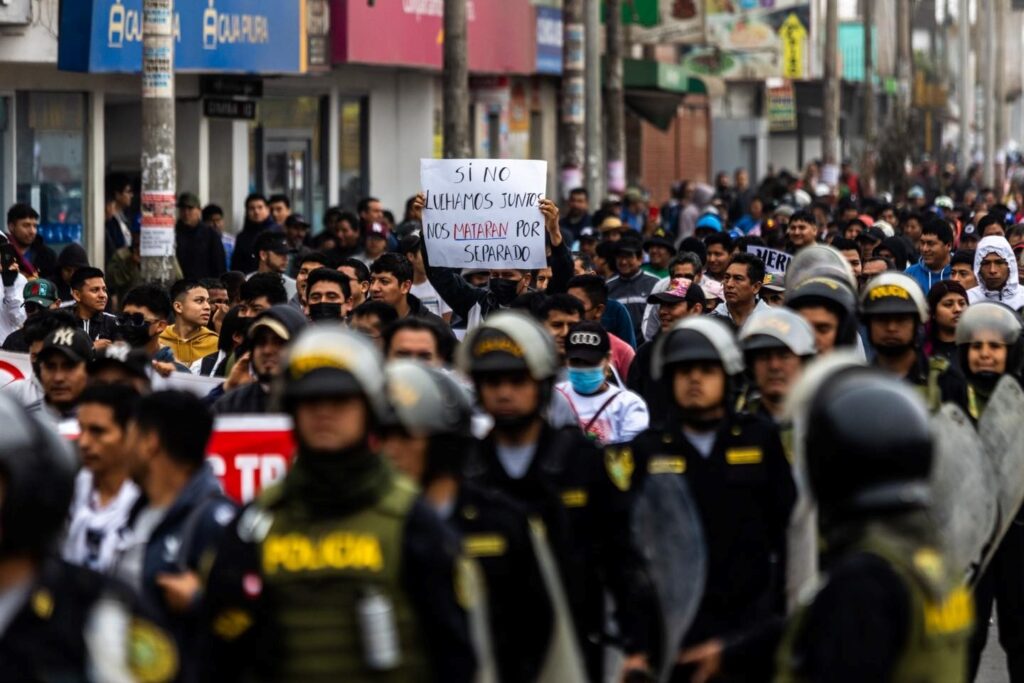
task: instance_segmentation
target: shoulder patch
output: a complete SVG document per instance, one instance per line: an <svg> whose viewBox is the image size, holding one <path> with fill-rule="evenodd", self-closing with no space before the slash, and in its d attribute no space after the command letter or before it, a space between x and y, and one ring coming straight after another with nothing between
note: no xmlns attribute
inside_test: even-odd
<svg viewBox="0 0 1024 683"><path fill-rule="evenodd" d="M679 456L658 455L651 458L648 462L648 473L653 475L664 474L684 474L686 471L686 458Z"/></svg>
<svg viewBox="0 0 1024 683"><path fill-rule="evenodd" d="M130 668L136 680L140 683L160 683L173 680L177 675L179 666L177 649L169 636L150 622L135 617L132 622L129 632L129 646Z"/></svg>
<svg viewBox="0 0 1024 683"><path fill-rule="evenodd" d="M632 476L635 468L633 453L631 447L613 448L606 449L604 456L606 470L612 483L621 491L625 492L630 489Z"/></svg>

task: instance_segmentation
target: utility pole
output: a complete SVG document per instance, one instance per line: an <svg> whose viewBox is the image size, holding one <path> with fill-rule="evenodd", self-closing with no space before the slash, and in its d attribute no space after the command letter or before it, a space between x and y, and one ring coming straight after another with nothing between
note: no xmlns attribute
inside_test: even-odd
<svg viewBox="0 0 1024 683"><path fill-rule="evenodd" d="M625 161L626 153L623 61L624 51L624 36L622 18L622 0L607 0L605 73L604 82L605 87L604 100L605 110L607 169L607 187L609 191L621 193L626 189Z"/></svg>
<svg viewBox="0 0 1024 683"><path fill-rule="evenodd" d="M970 61L970 33L969 0L959 0L958 7L958 59L960 79L958 86L958 94L960 117L958 161L958 171L961 178L965 178L971 162L971 138L972 116L971 107L974 89L973 84L973 73L969 67Z"/></svg>
<svg viewBox="0 0 1024 683"><path fill-rule="evenodd" d="M1005 39L1007 27L1006 6L1006 0L994 0L995 8L995 29L993 36L995 41L994 80L994 88L995 94L992 101L994 109L994 142L995 154L992 160L994 167L994 183L998 189L996 194L1001 197L1001 190L1005 167L1006 121L1006 84L1004 63L1005 59Z"/></svg>
<svg viewBox="0 0 1024 683"><path fill-rule="evenodd" d="M995 141L995 39L995 11L993 2L979 3L979 9L983 14L983 49L984 57L983 61L982 84L985 104L984 111L983 141L984 145L983 172L983 182L986 187L992 187L994 183Z"/></svg>
<svg viewBox="0 0 1024 683"><path fill-rule="evenodd" d="M583 173L585 153L584 125L586 120L585 76L585 54L584 0L565 0L563 6L564 29L561 124L559 134L560 143L561 189L564 198L571 190L583 185Z"/></svg>
<svg viewBox="0 0 1024 683"><path fill-rule="evenodd" d="M603 142L602 128L601 47L600 43L601 31L601 0L586 0L585 9L586 26L585 30L586 66L585 70L586 104L585 130L586 134L586 185L589 195L595 201L603 195Z"/></svg>
<svg viewBox="0 0 1024 683"><path fill-rule="evenodd" d="M443 62L443 151L445 158L467 158L471 156L469 140L469 78L467 52L468 33L466 0L445 0L443 25L444 35Z"/></svg>
<svg viewBox="0 0 1024 683"><path fill-rule="evenodd" d="M912 61L911 34L911 0L897 0L897 34L896 38L897 56L897 82L898 86L897 103L897 119L901 126L907 126L911 105Z"/></svg>
<svg viewBox="0 0 1024 683"><path fill-rule="evenodd" d="M826 29L824 63L824 86L822 156L825 166L838 164L840 100L838 66L838 0L827 0L826 17Z"/></svg>
<svg viewBox="0 0 1024 683"><path fill-rule="evenodd" d="M144 0L143 12L142 117L142 148L141 161L142 219L140 240L142 280L169 287L175 276L175 211L176 205L174 39L174 0Z"/></svg>
<svg viewBox="0 0 1024 683"><path fill-rule="evenodd" d="M874 180L875 150L877 139L877 108L874 79L873 31L874 27L874 0L862 0L862 11L864 34L864 119L863 123L865 144L865 149L862 162L861 185L861 191L865 196L874 194Z"/></svg>

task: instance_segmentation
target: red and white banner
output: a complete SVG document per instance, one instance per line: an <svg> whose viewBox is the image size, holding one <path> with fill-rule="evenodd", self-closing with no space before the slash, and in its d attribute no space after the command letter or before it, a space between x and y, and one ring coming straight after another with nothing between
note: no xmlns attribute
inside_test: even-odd
<svg viewBox="0 0 1024 683"><path fill-rule="evenodd" d="M214 430L207 448L207 460L227 495L242 503L249 502L264 489L282 478L290 466L295 451L291 419L285 415L253 415L218 416L214 424ZM63 437L73 440L79 436L79 426L76 420L65 420L60 424L59 431Z"/></svg>

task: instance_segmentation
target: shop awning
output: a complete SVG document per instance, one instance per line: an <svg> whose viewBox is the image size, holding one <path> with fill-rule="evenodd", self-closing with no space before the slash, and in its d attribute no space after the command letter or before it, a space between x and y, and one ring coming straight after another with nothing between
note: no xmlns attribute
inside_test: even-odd
<svg viewBox="0 0 1024 683"><path fill-rule="evenodd" d="M692 76L683 66L647 60L624 59L624 72L625 104L630 111L662 130L667 130L677 115L677 110L686 94L713 94L719 90L716 83L708 83L713 79Z"/></svg>

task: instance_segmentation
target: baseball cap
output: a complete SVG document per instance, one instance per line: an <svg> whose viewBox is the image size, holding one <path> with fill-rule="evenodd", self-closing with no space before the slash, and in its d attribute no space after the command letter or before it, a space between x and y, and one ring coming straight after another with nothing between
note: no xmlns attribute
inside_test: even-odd
<svg viewBox="0 0 1024 683"><path fill-rule="evenodd" d="M596 365L610 353L610 339L606 330L597 322L586 321L574 325L570 330L565 342L565 352L567 360L579 360L592 365Z"/></svg>
<svg viewBox="0 0 1024 683"><path fill-rule="evenodd" d="M580 241L585 240L590 240L592 241L597 239L597 235L595 229L591 226L587 226L582 228L578 234L578 238Z"/></svg>
<svg viewBox="0 0 1024 683"><path fill-rule="evenodd" d="M722 232L723 227L721 219L716 214L707 213L700 217L695 226L695 230L708 229L717 232Z"/></svg>
<svg viewBox="0 0 1024 683"><path fill-rule="evenodd" d="M639 255L643 253L643 248L640 242L636 240L630 240L625 238L616 243L616 255L627 253Z"/></svg>
<svg viewBox="0 0 1024 683"><path fill-rule="evenodd" d="M201 208L201 203L197 195L189 192L180 193L178 200L177 205L178 208Z"/></svg>
<svg viewBox="0 0 1024 683"><path fill-rule="evenodd" d="M261 251L268 251L279 254L288 254L289 248L285 237L281 232L265 231L257 237L253 250L257 254Z"/></svg>
<svg viewBox="0 0 1024 683"><path fill-rule="evenodd" d="M875 222L873 227L877 230L880 230L887 238L895 236L895 230L892 225L888 222L880 219Z"/></svg>
<svg viewBox="0 0 1024 683"><path fill-rule="evenodd" d="M783 216L787 218L791 216L795 213L796 209L792 206L788 204L781 204L772 211L772 215L779 215Z"/></svg>
<svg viewBox="0 0 1024 683"><path fill-rule="evenodd" d="M37 279L28 282L23 289L23 298L25 303L34 303L46 309L60 299L57 292L56 287L51 281L44 279Z"/></svg>
<svg viewBox="0 0 1024 683"><path fill-rule="evenodd" d="M856 220L858 221L866 227L869 228L874 227L875 221L870 215L866 214L862 214L857 216Z"/></svg>
<svg viewBox="0 0 1024 683"><path fill-rule="evenodd" d="M382 223L376 222L369 226L367 233L367 237L375 237L383 239L387 239L389 235L388 227Z"/></svg>
<svg viewBox="0 0 1024 683"><path fill-rule="evenodd" d="M785 293L785 278L783 274L771 273L766 273L762 283L762 289L773 292L781 293Z"/></svg>
<svg viewBox="0 0 1024 683"><path fill-rule="evenodd" d="M310 229L311 224L302 214L294 213L286 218L285 223L285 227L300 226Z"/></svg>
<svg viewBox="0 0 1024 683"><path fill-rule="evenodd" d="M142 349L136 349L124 342L117 342L96 353L88 368L89 374L93 374L106 367L113 366L119 366L124 369L130 374L141 379L149 380L148 369L150 365L148 354Z"/></svg>
<svg viewBox="0 0 1024 683"><path fill-rule="evenodd" d="M268 329L281 339L287 342L294 338L307 323L305 316L297 309L288 304L278 304L260 314L248 329L248 338L253 339L258 331L263 328Z"/></svg>
<svg viewBox="0 0 1024 683"><path fill-rule="evenodd" d="M872 227L860 233L856 238L858 240L870 241L875 242L880 242L887 238L882 230Z"/></svg>
<svg viewBox="0 0 1024 683"><path fill-rule="evenodd" d="M687 278L676 278L671 281L667 289L662 292L654 293L648 296L647 303L652 304L676 304L681 302L698 303L703 303L705 299L705 295L702 289L698 286L694 286L692 280Z"/></svg>
<svg viewBox="0 0 1024 683"><path fill-rule="evenodd" d="M42 348L36 357L41 360L52 353L60 353L75 363L85 363L91 361L93 356L93 346L88 334L81 329L72 327L62 327L52 331L45 339Z"/></svg>
<svg viewBox="0 0 1024 683"><path fill-rule="evenodd" d="M919 186L915 185L908 191L907 195L909 199L917 199L925 197L925 193L923 189Z"/></svg>
<svg viewBox="0 0 1024 683"><path fill-rule="evenodd" d="M717 299L724 302L725 301L723 285L718 281L708 278L704 278L699 286L703 290L705 300Z"/></svg>

